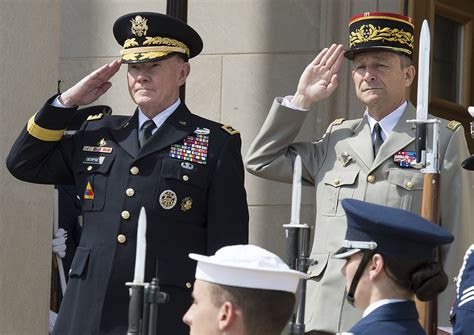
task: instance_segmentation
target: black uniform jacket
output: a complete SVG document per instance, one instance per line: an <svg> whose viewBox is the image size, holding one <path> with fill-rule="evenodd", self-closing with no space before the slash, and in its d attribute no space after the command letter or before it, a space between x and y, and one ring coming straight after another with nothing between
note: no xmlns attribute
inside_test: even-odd
<svg viewBox="0 0 474 335"><path fill-rule="evenodd" d="M70 270L70 278L54 331L55 334L126 334L129 296L125 283L133 280L136 249L136 235L139 211L143 205L147 212L147 251L145 282L158 275L161 290L170 294L170 301L158 308L158 334L175 335L188 333L187 326L180 320L190 304L196 263L188 258L188 253L212 254L221 246L248 243L248 211L244 186L244 174L240 150L241 142L238 133L217 123L192 114L182 103L140 150L138 142L138 110L132 117L120 116L106 116L85 122L80 131L70 137L60 137L74 113L74 109L56 108L47 103L29 122L13 146L7 160L7 168L17 178L29 182L49 184L75 184L81 199L83 218L82 237ZM201 152L200 162L194 161L182 149L190 148L190 142L203 144L191 150L191 154ZM179 156L171 157L173 151Z"/></svg>

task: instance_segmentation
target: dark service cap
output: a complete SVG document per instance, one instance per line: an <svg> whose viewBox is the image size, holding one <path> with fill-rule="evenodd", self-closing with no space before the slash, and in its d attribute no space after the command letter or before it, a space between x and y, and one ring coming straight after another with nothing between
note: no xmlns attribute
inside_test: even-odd
<svg viewBox="0 0 474 335"><path fill-rule="evenodd" d="M137 63L157 61L164 59L176 53L180 54L186 59L191 58L197 55L202 51L203 45L202 39L196 31L184 22L173 17L158 13L148 12L137 12L124 15L117 19L113 27L113 32L117 41L122 47L121 54L123 63Z"/></svg>
<svg viewBox="0 0 474 335"><path fill-rule="evenodd" d="M345 239L342 244L342 248L335 253L334 258L345 258L364 249L369 249L384 255L395 256L412 259L427 260L433 258L435 248L439 245L451 243L455 238L444 229L414 213L400 209L378 205L353 199L343 199L342 204L347 216L347 229Z"/></svg>
<svg viewBox="0 0 474 335"><path fill-rule="evenodd" d="M392 51L406 55L412 59L414 46L414 27L413 20L409 17L394 13L372 12L365 12L351 17L349 21L349 49L344 54L347 59L352 60L358 53L377 50L382 51Z"/></svg>

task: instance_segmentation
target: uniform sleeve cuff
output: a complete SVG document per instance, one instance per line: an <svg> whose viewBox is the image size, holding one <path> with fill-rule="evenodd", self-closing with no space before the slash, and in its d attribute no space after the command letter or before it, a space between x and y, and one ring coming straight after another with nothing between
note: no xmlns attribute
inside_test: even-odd
<svg viewBox="0 0 474 335"><path fill-rule="evenodd" d="M311 109L307 109L299 107L291 103L291 99L294 97L291 95L287 95L289 96L286 96L282 99L281 104L282 106L290 108L296 110L304 111L308 111Z"/></svg>

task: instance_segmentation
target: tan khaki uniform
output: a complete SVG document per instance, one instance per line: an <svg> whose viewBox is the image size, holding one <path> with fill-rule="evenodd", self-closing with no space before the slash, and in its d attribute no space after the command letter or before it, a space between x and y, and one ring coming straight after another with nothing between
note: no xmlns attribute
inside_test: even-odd
<svg viewBox="0 0 474 335"><path fill-rule="evenodd" d="M374 160L370 129L366 118L347 121L337 120L330 125L322 138L316 142L293 143L308 113L280 106L281 99L276 99L260 132L252 144L246 158L246 168L251 173L267 179L291 183L293 164L296 154L302 157L304 183L316 186L316 214L315 235L311 256L318 263L310 268L312 280L308 281L305 322L307 331L312 330L334 332L347 330L361 317L360 311L347 304L344 296L345 281L340 271L345 261L329 257L340 247L346 229L346 217L340 202L343 198L352 198L420 213L422 200L423 174L415 168L404 168L394 163L394 155L400 151L415 151L415 128L405 120L416 119L415 108L410 103L393 130L388 136ZM456 240L449 248L443 251L443 259L448 276L452 279L461 263L464 252L474 239L473 206L474 175L461 168L461 163L469 154L462 126L441 120L439 144L441 179L441 224L455 236ZM455 291L454 283L450 279L450 284L439 302L439 324L446 324Z"/></svg>

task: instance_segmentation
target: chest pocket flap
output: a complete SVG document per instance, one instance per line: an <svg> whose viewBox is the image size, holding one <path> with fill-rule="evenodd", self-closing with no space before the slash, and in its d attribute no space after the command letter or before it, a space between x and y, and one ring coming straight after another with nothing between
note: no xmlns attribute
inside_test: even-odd
<svg viewBox="0 0 474 335"><path fill-rule="evenodd" d="M162 165L161 176L166 179L172 179L177 180L185 184L190 184L196 186L200 188L205 188L208 183L206 175L206 167L199 164L194 164L187 161L183 161L175 159L164 159Z"/></svg>
<svg viewBox="0 0 474 335"><path fill-rule="evenodd" d="M345 214L341 206L339 206L339 200L346 198L352 198L357 182L358 175L360 170L339 169L341 170L332 170L327 172L324 176L324 186L322 189L323 195L318 197L318 209L322 215L329 216L341 216Z"/></svg>
<svg viewBox="0 0 474 335"><path fill-rule="evenodd" d="M314 261L314 264L309 267L308 269L309 279L313 279L314 280L321 276L325 269L326 269L329 257L329 253L313 253L310 258Z"/></svg>
<svg viewBox="0 0 474 335"><path fill-rule="evenodd" d="M331 186L336 187L340 187L354 184L356 180L359 173L359 170L331 170L333 171L328 171L325 176L324 183Z"/></svg>
<svg viewBox="0 0 474 335"><path fill-rule="evenodd" d="M110 155L102 155L85 155L81 157L82 161L78 170L79 179L77 183L79 187L79 195L82 196L82 207L83 211L102 211L105 203L107 191L107 187L109 176L109 172L116 156Z"/></svg>
<svg viewBox="0 0 474 335"><path fill-rule="evenodd" d="M105 154L92 154L88 155L83 155L78 169L78 173L95 173L106 174L109 170L115 158L115 155Z"/></svg>
<svg viewBox="0 0 474 335"><path fill-rule="evenodd" d="M389 175L388 179L389 183L399 186L406 190L421 190L423 187L423 174L417 171L395 168L397 169L390 169Z"/></svg>

